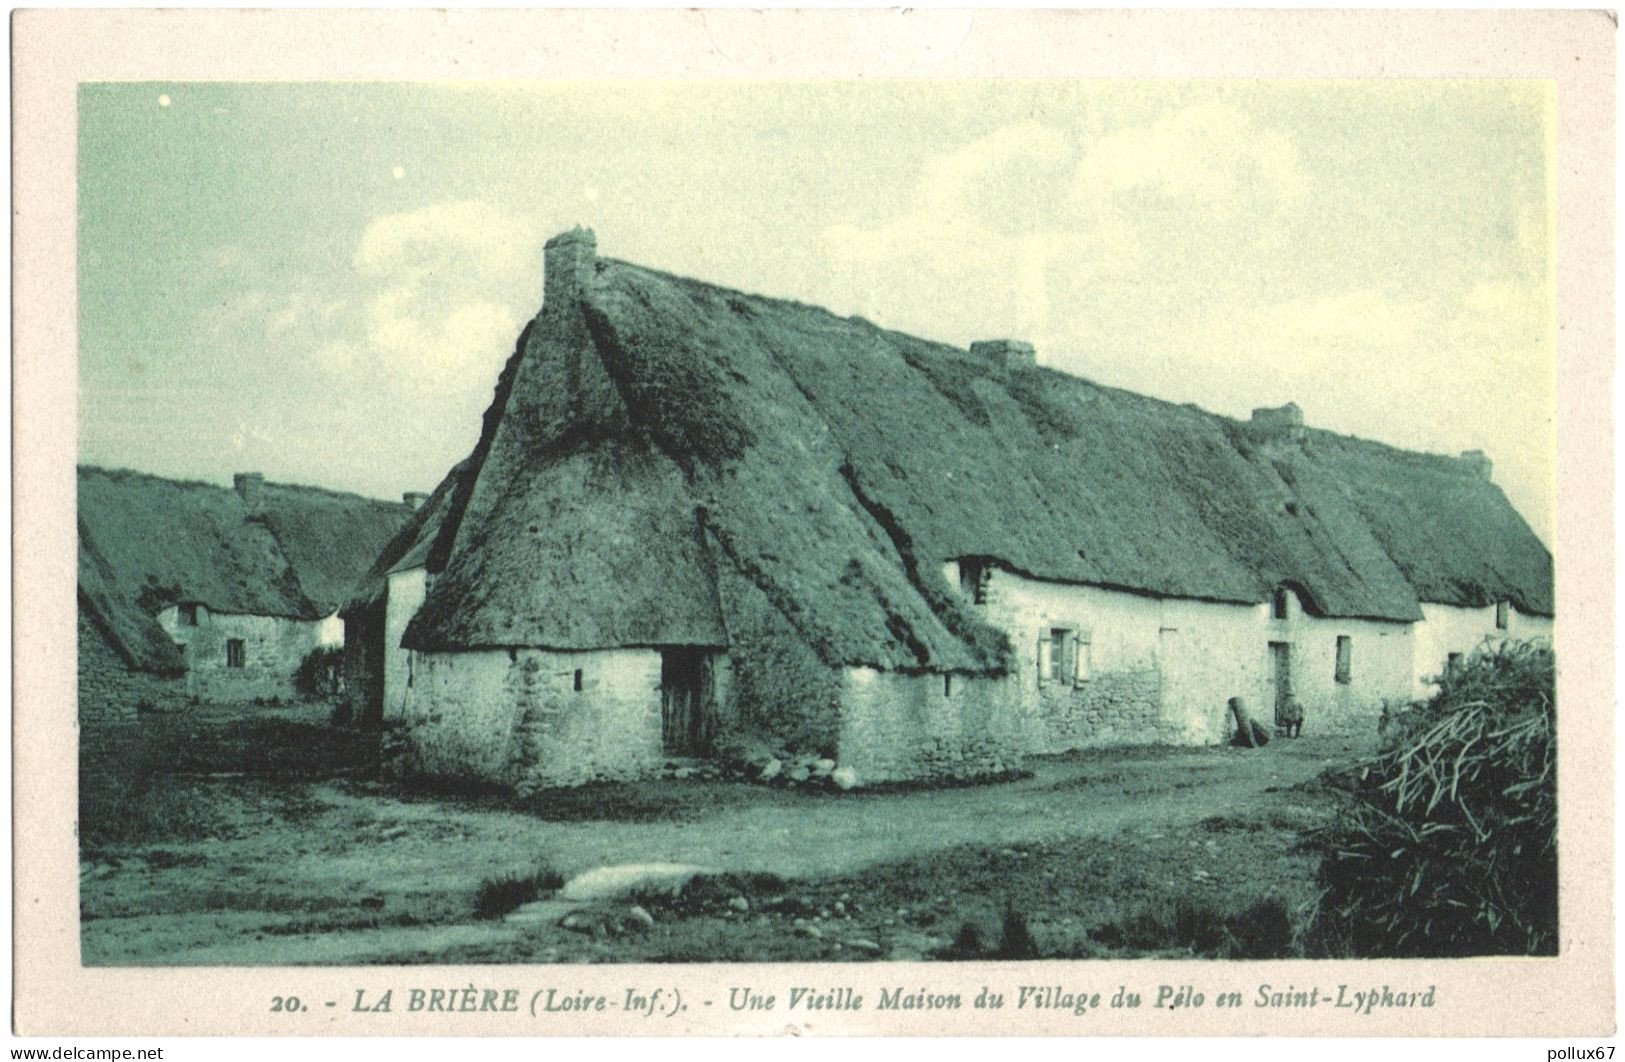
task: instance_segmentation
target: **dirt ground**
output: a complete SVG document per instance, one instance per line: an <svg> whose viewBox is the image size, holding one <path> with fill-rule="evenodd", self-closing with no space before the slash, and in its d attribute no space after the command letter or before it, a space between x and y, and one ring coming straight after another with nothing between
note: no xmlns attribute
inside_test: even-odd
<svg viewBox="0 0 1625 1062"><path fill-rule="evenodd" d="M324 707L235 706L142 721L145 730L115 747L140 743L138 780L107 790L109 762L87 754L82 776L82 958L90 965L188 965L611 961L742 961L1178 954L1294 954L1293 929L1314 901L1315 856L1299 847L1303 834L1335 815L1343 795L1316 779L1365 751L1344 740L1310 736L1253 750L1223 748L1118 750L1029 760L1029 778L989 785L883 792L789 791L736 782L672 779L548 794L523 802L497 794L459 795L421 791L378 780L376 755L365 742L326 726ZM599 866L680 863L711 872L675 895L658 890L591 906L566 929L558 920L578 907L551 896L558 883ZM507 879L519 896L490 910L491 883Z"/></svg>

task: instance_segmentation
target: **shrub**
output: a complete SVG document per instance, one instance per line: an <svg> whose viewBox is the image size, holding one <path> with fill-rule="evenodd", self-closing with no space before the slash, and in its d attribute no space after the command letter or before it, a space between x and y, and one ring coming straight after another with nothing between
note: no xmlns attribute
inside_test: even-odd
<svg viewBox="0 0 1625 1062"><path fill-rule="evenodd" d="M333 696L342 691L341 674L343 649L325 645L312 650L300 664L294 675L295 688L302 696L316 698Z"/></svg>
<svg viewBox="0 0 1625 1062"><path fill-rule="evenodd" d="M1001 919L1001 939L997 957L1006 960L1018 960L1035 959L1039 957L1039 949L1029 929L1026 916L1011 902L1007 900Z"/></svg>
<svg viewBox="0 0 1625 1062"><path fill-rule="evenodd" d="M550 868L542 868L531 874L517 875L511 874L483 881L476 892L474 899L474 913L476 918L484 920L499 919L548 892L555 891L563 886L562 876Z"/></svg>
<svg viewBox="0 0 1625 1062"><path fill-rule="evenodd" d="M1318 878L1323 894L1311 937L1323 950L1344 950L1361 957L1450 957L1497 954L1556 954L1557 930L1554 656L1543 644L1509 643L1499 648L1481 648L1456 673L1444 675L1431 700L1397 717L1382 750L1367 766L1347 812L1313 839L1323 853Z"/></svg>

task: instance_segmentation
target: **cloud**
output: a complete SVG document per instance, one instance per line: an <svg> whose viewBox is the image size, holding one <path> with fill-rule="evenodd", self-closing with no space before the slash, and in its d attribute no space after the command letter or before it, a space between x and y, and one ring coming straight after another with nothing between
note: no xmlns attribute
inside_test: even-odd
<svg viewBox="0 0 1625 1062"><path fill-rule="evenodd" d="M486 202L462 200L374 218L361 235L352 261L362 281L360 340L320 348L316 360L330 371L362 372L433 390L487 388L539 297L541 275L540 226L530 215L509 212Z"/></svg>
<svg viewBox="0 0 1625 1062"><path fill-rule="evenodd" d="M1186 107L1163 116L1149 125L1125 128L1102 136L1080 161L1073 176L1072 199L1085 207L1118 206L1126 196L1135 194L1196 205L1207 209L1226 208L1261 198L1292 203L1307 197L1311 186L1294 143L1281 132L1257 126L1249 115L1225 104L1213 102Z"/></svg>
<svg viewBox="0 0 1625 1062"><path fill-rule="evenodd" d="M920 172L910 210L876 226L836 225L822 232L819 250L830 266L824 296L833 304L870 316L883 317L890 308L920 304L919 290L944 292L946 301L930 310L930 320L892 321L930 335L968 340L999 331L1035 338L1050 327L1052 266L1064 262L1071 277L1081 279L1133 256L1135 239L1122 225L1110 222L1087 231L1064 224L1066 179L1074 156L1069 138L1060 131L1031 119L997 130L930 160Z"/></svg>
<svg viewBox="0 0 1625 1062"><path fill-rule="evenodd" d="M1241 247L1268 242L1276 215L1307 200L1311 184L1291 139L1225 104L1204 103L1170 112L1147 124L1121 128L1082 145L1069 133L1033 118L1005 126L928 160L918 175L910 209L878 224L832 226L822 233L819 250L830 267L822 296L839 308L960 342L991 334L1020 335L1046 347L1076 332L1106 290L1146 293L1188 280L1192 261L1223 261ZM901 306L919 306L919 289L946 292L943 302L916 319L885 318Z"/></svg>
<svg viewBox="0 0 1625 1062"><path fill-rule="evenodd" d="M303 364L319 383L343 388L364 387L418 399L455 392L486 394L527 319L540 303L542 229L534 218L479 201L461 201L376 217L361 231L352 254L350 282L322 290L305 280L283 290L250 282L234 248L217 249L215 261L242 287L205 311L197 320L196 341L217 350L232 350L259 366Z"/></svg>
<svg viewBox="0 0 1625 1062"><path fill-rule="evenodd" d="M482 201L461 201L434 205L375 218L364 231L352 261L362 276L381 277L408 275L416 276L450 268L480 280L506 279L538 263L539 231L534 218L508 212Z"/></svg>

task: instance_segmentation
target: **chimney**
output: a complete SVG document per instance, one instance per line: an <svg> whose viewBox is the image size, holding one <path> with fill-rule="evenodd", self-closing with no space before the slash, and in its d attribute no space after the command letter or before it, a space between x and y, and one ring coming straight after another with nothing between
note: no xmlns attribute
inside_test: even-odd
<svg viewBox="0 0 1625 1062"><path fill-rule="evenodd" d="M260 502L264 481L263 473L238 473L233 476L234 487L244 503L252 510L257 508Z"/></svg>
<svg viewBox="0 0 1625 1062"><path fill-rule="evenodd" d="M1301 408L1295 403L1289 402L1279 407L1259 407L1252 411L1250 425L1254 435L1268 441L1301 439L1303 432L1303 420Z"/></svg>
<svg viewBox="0 0 1625 1062"><path fill-rule="evenodd" d="M970 345L970 353L974 356L986 358L1007 371L1016 371L1037 366L1035 348L1031 343L1011 339L977 340Z"/></svg>
<svg viewBox="0 0 1625 1062"><path fill-rule="evenodd" d="M402 500L405 505L414 512L418 511L426 501L428 497L427 493L410 491L402 494Z"/></svg>
<svg viewBox="0 0 1625 1062"><path fill-rule="evenodd" d="M544 247L544 307L557 306L573 301L578 295L582 286L591 276L596 260L596 237L592 230L577 226L571 230L560 234L548 240Z"/></svg>
<svg viewBox="0 0 1625 1062"><path fill-rule="evenodd" d="M1254 426L1272 430L1303 427L1302 411L1294 402L1289 402L1279 407L1262 407L1253 409L1250 420Z"/></svg>
<svg viewBox="0 0 1625 1062"><path fill-rule="evenodd" d="M1461 452L1460 459L1472 474L1487 481L1491 479L1492 469L1492 462L1482 450L1475 449Z"/></svg>

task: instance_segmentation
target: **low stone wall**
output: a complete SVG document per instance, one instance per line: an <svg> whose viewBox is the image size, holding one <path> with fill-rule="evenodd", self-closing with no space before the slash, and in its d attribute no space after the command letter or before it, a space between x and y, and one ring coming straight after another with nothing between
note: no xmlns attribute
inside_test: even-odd
<svg viewBox="0 0 1625 1062"><path fill-rule="evenodd" d="M134 720L142 706L155 710L173 710L185 706L187 699L184 681L179 678L167 678L131 669L107 642L91 621L81 612L78 619L78 717L82 727Z"/></svg>
<svg viewBox="0 0 1625 1062"><path fill-rule="evenodd" d="M1020 690L1010 679L935 674L907 675L854 667L845 671L836 760L840 767L854 769L859 785L887 781L978 777L1020 768L1024 737Z"/></svg>
<svg viewBox="0 0 1625 1062"><path fill-rule="evenodd" d="M1040 723L1034 751L1055 752L1102 747L1186 743L1183 727L1164 724L1162 674L1157 668L1144 668L1100 673L1081 683L1048 682L1036 688Z"/></svg>

